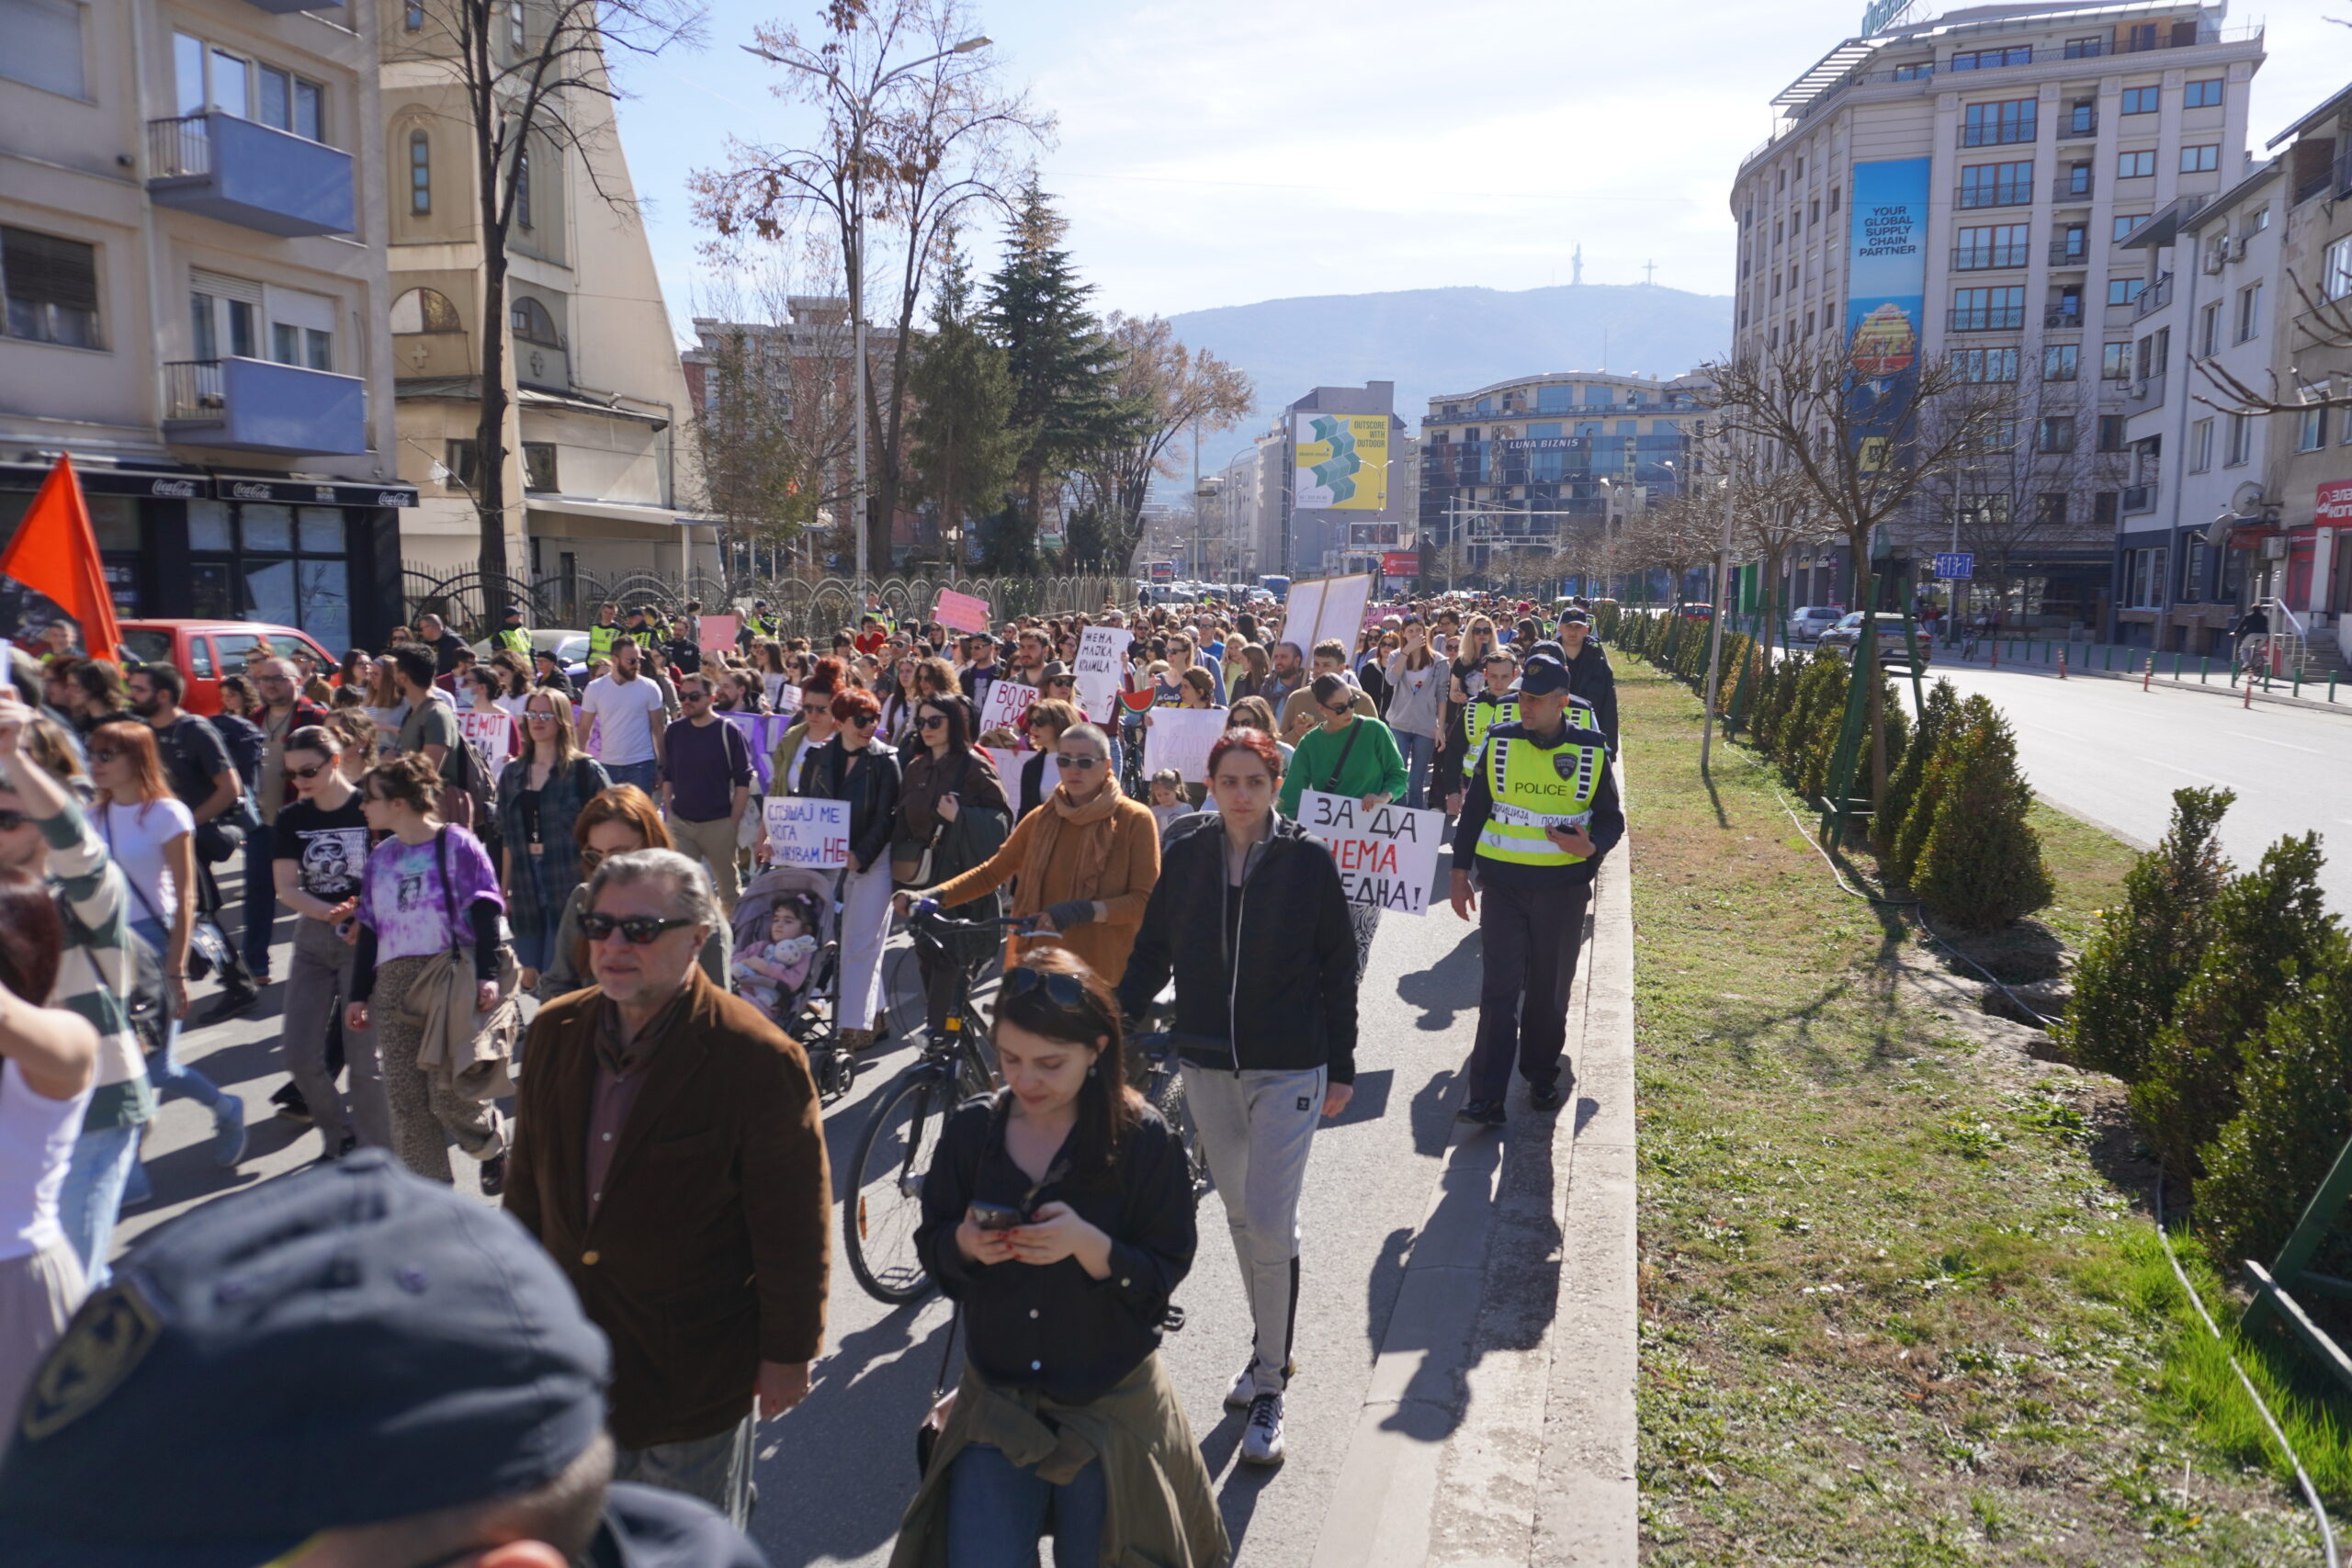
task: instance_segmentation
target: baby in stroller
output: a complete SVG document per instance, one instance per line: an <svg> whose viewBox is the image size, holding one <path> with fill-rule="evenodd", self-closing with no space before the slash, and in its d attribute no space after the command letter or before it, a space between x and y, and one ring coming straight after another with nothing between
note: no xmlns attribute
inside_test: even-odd
<svg viewBox="0 0 2352 1568"><path fill-rule="evenodd" d="M779 896L770 912L764 942L753 942L738 948L732 961L739 976L738 991L780 1024L791 1019L798 1009L819 944L818 899L804 892Z"/></svg>
<svg viewBox="0 0 2352 1568"><path fill-rule="evenodd" d="M820 1095L829 1101L846 1092L854 1079L854 1055L840 1048L835 1011L839 961L834 897L838 873L809 868L771 867L755 876L741 896L732 917L732 987L803 1047Z"/></svg>

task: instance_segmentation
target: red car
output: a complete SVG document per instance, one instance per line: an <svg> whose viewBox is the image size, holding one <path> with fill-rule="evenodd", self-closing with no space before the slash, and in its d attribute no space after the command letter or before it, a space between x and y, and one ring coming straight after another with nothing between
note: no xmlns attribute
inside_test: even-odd
<svg viewBox="0 0 2352 1568"><path fill-rule="evenodd" d="M220 712L219 682L221 676L244 672L250 660L290 653L298 646L309 649L332 682L340 661L306 634L294 628L254 622L192 619L147 619L119 622L122 645L134 663L175 663L187 679L183 710L208 717Z"/></svg>

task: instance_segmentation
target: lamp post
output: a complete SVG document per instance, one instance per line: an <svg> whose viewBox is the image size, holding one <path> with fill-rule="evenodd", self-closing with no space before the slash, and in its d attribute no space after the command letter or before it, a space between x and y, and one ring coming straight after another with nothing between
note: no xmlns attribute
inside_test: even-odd
<svg viewBox="0 0 2352 1568"><path fill-rule="evenodd" d="M740 47L759 58L821 77L854 108L849 163L853 205L848 276L853 321L854 424L853 519L855 532L855 572L861 604L869 576L867 359L863 293L865 219L863 160L864 141L873 111L873 100L890 82L933 62L988 47L993 40L978 35L938 52L905 63L878 77L863 95L853 94L836 73L752 45Z"/></svg>

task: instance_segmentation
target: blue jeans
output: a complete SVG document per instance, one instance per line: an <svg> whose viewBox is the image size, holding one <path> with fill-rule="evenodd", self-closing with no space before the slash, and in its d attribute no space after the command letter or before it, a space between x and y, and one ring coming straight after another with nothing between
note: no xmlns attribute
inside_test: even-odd
<svg viewBox="0 0 2352 1568"><path fill-rule="evenodd" d="M949 1478L948 1568L1035 1568L1038 1541L1047 1531L1050 1508L1056 1568L1097 1568L1107 1505L1101 1462L1090 1461L1068 1485L1056 1485L1040 1479L1033 1468L1017 1465L1000 1449L974 1443L957 1452Z"/></svg>
<svg viewBox="0 0 2352 1568"><path fill-rule="evenodd" d="M1404 804L1415 809L1426 807L1428 785L1435 750L1434 737L1400 731L1395 731L1395 739L1408 770L1408 785Z"/></svg>
<svg viewBox="0 0 2352 1568"><path fill-rule="evenodd" d="M257 981L269 973L271 938L277 908L272 869L273 829L264 823L247 830L244 850L244 881L241 950L246 964Z"/></svg>
<svg viewBox="0 0 2352 1568"><path fill-rule="evenodd" d="M205 1075L175 1061L175 1045L181 1031L181 1020L166 1016L164 1045L147 1059L147 1071L156 1089L159 1100L175 1094L191 1098L209 1107L217 1108L230 1097ZM142 917L130 922L134 930L155 947L158 953L168 954L168 942L162 924Z"/></svg>
<svg viewBox="0 0 2352 1568"><path fill-rule="evenodd" d="M656 761L650 760L640 762L624 764L604 763L612 785L633 784L658 801L658 785L659 765Z"/></svg>
<svg viewBox="0 0 2352 1568"><path fill-rule="evenodd" d="M61 1225L82 1264L93 1292L108 1282L110 1272L107 1261L128 1175L136 1156L141 1126L134 1124L82 1132L74 1147L59 1201Z"/></svg>

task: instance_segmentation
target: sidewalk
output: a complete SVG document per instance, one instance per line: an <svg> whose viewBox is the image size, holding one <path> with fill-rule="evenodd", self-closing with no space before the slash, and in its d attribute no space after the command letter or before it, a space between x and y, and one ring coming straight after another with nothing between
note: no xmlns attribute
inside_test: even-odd
<svg viewBox="0 0 2352 1568"><path fill-rule="evenodd" d="M1637 1559L1635 1431L1636 1333L1632 909L1628 852L1623 849L1602 863L1570 1011L1568 1049L1577 1075L1572 1106L1550 1119L1514 1101L1510 1127L1498 1134L1457 1128L1411 1249L1346 1458L1333 1487L1314 1561L1316 1568L1514 1568L1532 1564L1633 1564Z"/></svg>
<svg viewBox="0 0 2352 1568"><path fill-rule="evenodd" d="M2176 690L2202 691L2244 704L2246 694L2243 682L2233 683L2227 660L2156 652L2152 673L2148 669L2149 650L2117 645L2070 643L2060 640L2004 639L1999 645L1998 671L2057 678L2063 671L2064 678L2123 681ZM2320 679L2297 684L2290 678L2272 677L2267 687L2257 677L2252 695L2254 703L2352 715L2352 681ZM1928 668L1931 675L1938 667L1979 670L1995 669L1990 641L1979 640L1973 660L1961 659L1961 649L1938 643Z"/></svg>

